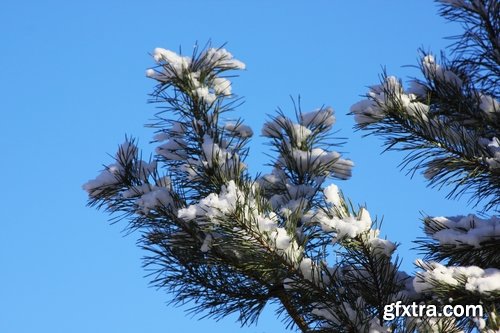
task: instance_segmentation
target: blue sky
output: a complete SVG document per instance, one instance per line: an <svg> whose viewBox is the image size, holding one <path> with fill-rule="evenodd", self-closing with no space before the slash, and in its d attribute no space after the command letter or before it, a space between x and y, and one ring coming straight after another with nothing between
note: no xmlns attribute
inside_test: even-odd
<svg viewBox="0 0 500 333"><path fill-rule="evenodd" d="M384 218L382 233L402 244L398 252L404 259L403 268L411 272L417 253L410 251L411 241L420 235L420 212L435 215L466 214L474 209L465 205L466 199L451 201L444 199L446 192L428 189L420 174L411 179L397 169L403 155L396 153L381 154L381 140L371 137L361 139L361 133L352 131L353 118L345 114L369 85L376 83L382 66L386 66L388 73L402 77L418 74L416 70L402 65L416 64L418 46L438 52L449 43L442 38L459 32L457 26L447 23L437 15L436 5L431 0L337 1L206 1L23 1L3 0L0 11L1 50L0 55L0 133L3 144L0 171L3 176L2 207L2 230L0 234L0 333L75 332L234 332L240 327L232 317L217 323L209 319L199 321L183 314L185 309L166 306L169 295L149 287L141 266L142 252L136 248L134 234L123 238L122 225L108 225L108 215L85 206L86 196L80 185L97 174L103 165L112 162L107 153L113 153L126 134L135 135L146 152L151 152L151 130L143 127L155 112L154 106L145 102L155 83L144 76L144 70L154 64L148 53L156 47L176 49L180 46L189 54L196 40L202 44L211 39L214 45L225 43L232 53L247 64L247 69L234 81L233 90L247 101L237 112L258 132L266 117L278 107L292 114L293 108L289 96L301 96L304 111L329 104L336 110L338 135L349 139L343 150L356 164L352 180L337 183L355 203L366 203L371 214ZM238 330L253 333L286 331L269 309L256 326ZM253 172L264 171L266 147L261 138L255 137L248 162Z"/></svg>

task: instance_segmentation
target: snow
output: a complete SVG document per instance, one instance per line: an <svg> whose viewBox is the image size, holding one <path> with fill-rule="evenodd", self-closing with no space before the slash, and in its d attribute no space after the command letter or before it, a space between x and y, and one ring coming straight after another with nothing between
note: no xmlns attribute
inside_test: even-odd
<svg viewBox="0 0 500 333"><path fill-rule="evenodd" d="M137 159L139 149L138 148L134 143L128 140L124 141L119 147L117 152L115 156L116 161L117 161L123 166L132 164L133 163L135 159Z"/></svg>
<svg viewBox="0 0 500 333"><path fill-rule="evenodd" d="M312 314L328 321L333 324L341 324L338 318L327 308L323 306L319 307L318 303L315 308L312 310Z"/></svg>
<svg viewBox="0 0 500 333"><path fill-rule="evenodd" d="M500 141L497 137L493 137L491 140L484 138L479 139L479 144L486 148L490 154L490 157L486 157L485 160L488 165L489 165L490 169L495 169L500 168Z"/></svg>
<svg viewBox="0 0 500 333"><path fill-rule="evenodd" d="M435 80L441 81L446 83L451 84L459 88L462 86L463 82L458 76L457 74L450 70L445 69L441 66L437 64L433 55L426 55L422 60L422 66L424 71L424 75L429 78Z"/></svg>
<svg viewBox="0 0 500 333"><path fill-rule="evenodd" d="M454 85L459 88L461 88L463 84L463 81L459 78L457 74L450 70L444 70L442 73L444 74L439 74L441 73L440 71L437 77L442 80L448 83L450 83Z"/></svg>
<svg viewBox="0 0 500 333"><path fill-rule="evenodd" d="M245 195L236 185L234 181L230 181L227 185L222 187L220 193L212 193L202 199L197 203L178 210L177 216L184 221L188 221L195 220L198 224L212 227L217 225L224 221L224 216L227 216L237 209L243 209L246 221L256 221L252 226L253 230L262 236L262 240L267 242L289 261L294 264L302 254L302 250L288 233L285 228L278 226L278 217L275 213L263 214L258 213L252 203L252 197L244 197ZM207 240L207 244L202 248L208 250L209 246ZM255 237L255 235L248 234L248 237Z"/></svg>
<svg viewBox="0 0 500 333"><path fill-rule="evenodd" d="M422 58L422 62L421 62L423 67L424 73L427 77L432 77L440 66L436 64L435 59L433 55L426 55L426 56Z"/></svg>
<svg viewBox="0 0 500 333"><path fill-rule="evenodd" d="M313 127L322 126L329 130L335 123L335 119L333 107L325 107L327 108L322 108L309 112L300 114L300 124L307 127Z"/></svg>
<svg viewBox="0 0 500 333"><path fill-rule="evenodd" d="M237 188L233 180L225 187L224 187L219 195L213 193L201 200L199 204L180 210L178 216L186 220L193 219L199 217L207 217L214 223L220 223L216 220L223 215L226 215L235 210L237 206L241 207L241 203L240 199L244 194ZM255 229L290 262L294 263L301 254L301 250L296 243L283 227L278 227L277 215L273 213L266 215L258 214L252 207L252 203L245 203L246 219L255 221Z"/></svg>
<svg viewBox="0 0 500 333"><path fill-rule="evenodd" d="M350 238L354 238L363 233L371 229L372 221L369 212L363 207L358 217L352 216L348 216L343 218L335 217L330 218L327 215L320 212L312 219L319 223L324 231L331 232L336 232L336 239Z"/></svg>
<svg viewBox="0 0 500 333"><path fill-rule="evenodd" d="M182 139L178 138L174 138L159 146L154 151L159 155L160 155L169 160L185 160L188 156L186 151L187 143Z"/></svg>
<svg viewBox="0 0 500 333"><path fill-rule="evenodd" d="M104 169L96 178L88 181L81 187L91 196L96 197L108 188L111 188L119 184L120 184L120 176L123 172L123 168L117 164L111 164Z"/></svg>
<svg viewBox="0 0 500 333"><path fill-rule="evenodd" d="M218 166L219 167L224 167L226 171L232 172L234 169L236 163L240 167L245 167L239 160L238 154L230 152L223 148L218 144L214 142L213 138L205 134L203 138L203 142L202 147L204 156L206 160L206 164L210 167ZM222 141L221 145L225 143Z"/></svg>
<svg viewBox="0 0 500 333"><path fill-rule="evenodd" d="M454 271L454 267L449 268L445 266L438 263L430 263L431 270L427 270L423 272L419 272L417 276L413 281L415 290L419 293L431 290L434 282L437 282L455 286L459 284L458 280L453 276ZM417 261L416 265L421 266Z"/></svg>
<svg viewBox="0 0 500 333"><path fill-rule="evenodd" d="M293 214L301 215L306 207L307 207L309 200L306 198L298 198L300 199L296 199L290 200L280 205L279 206L272 203L273 208L279 208L280 206L280 212L282 216L287 217L287 218Z"/></svg>
<svg viewBox="0 0 500 333"><path fill-rule="evenodd" d="M211 248L213 239L211 234L207 234L203 242L200 250L203 252L208 252L210 249Z"/></svg>
<svg viewBox="0 0 500 333"><path fill-rule="evenodd" d="M472 319L476 325L477 328L481 330L484 330L482 329L486 328L486 320L485 322L484 318L478 317L474 317L476 318L472 318Z"/></svg>
<svg viewBox="0 0 500 333"><path fill-rule="evenodd" d="M406 111L409 115L414 117L418 117L425 121L429 120L427 115L430 109L429 105L413 100L406 105L405 104Z"/></svg>
<svg viewBox="0 0 500 333"><path fill-rule="evenodd" d="M312 314L323 319L323 320L328 322L322 326L325 331L337 331L337 328L333 329L336 326L346 327L346 324L342 318L346 318L354 327L356 332L380 333L387 333L391 331L377 323L377 319L369 320L363 310L366 308L366 304L360 296L353 305L352 305L345 301L339 304L338 310L335 308L330 308L330 306L322 303L317 303L313 304Z"/></svg>
<svg viewBox="0 0 500 333"><path fill-rule="evenodd" d="M466 332L457 328L456 321L455 317L436 317L426 316L424 317L408 317L408 326L417 328L419 330L416 332L435 333L449 332L460 333L464 333ZM431 308L427 308L428 312ZM486 332L489 333L496 333L494 332ZM485 331L481 333L486 333Z"/></svg>
<svg viewBox="0 0 500 333"><path fill-rule="evenodd" d="M313 275L312 271L313 269L313 263L311 259L309 258L303 258L299 265L299 268L303 276L306 280L312 281Z"/></svg>
<svg viewBox="0 0 500 333"><path fill-rule="evenodd" d="M416 81L412 81L409 91L405 93L398 79L393 76L388 76L382 84L371 86L366 99L360 101L351 106L350 112L355 115L355 121L361 125L367 125L371 123L378 122L386 116L386 110L391 109L395 109L401 112L405 112L408 116L420 119L426 121L428 120L429 105L419 102L418 98L426 95L425 87Z"/></svg>
<svg viewBox="0 0 500 333"><path fill-rule="evenodd" d="M196 89L201 87L202 85L202 83L200 81L200 71L195 71L197 72L188 72L185 76L191 87Z"/></svg>
<svg viewBox="0 0 500 333"><path fill-rule="evenodd" d="M107 190L119 190L123 189L123 178L126 172L131 173L140 180L146 182L150 176L156 173L157 167L157 161L154 160L150 162L138 159L138 148L132 141L127 140L120 145L115 156L116 163L109 165L95 178L85 183L82 187L90 196L97 197ZM147 184L140 186L133 186L122 192L121 195L124 198L130 198L150 191Z"/></svg>
<svg viewBox="0 0 500 333"><path fill-rule="evenodd" d="M282 135L282 129L284 125L285 125L287 121L288 120L281 116L269 121L265 122L261 131L261 135L265 137L274 138L280 138Z"/></svg>
<svg viewBox="0 0 500 333"><path fill-rule="evenodd" d="M398 281L404 285L403 289L397 293L392 295L391 300L395 302L404 298L410 300L421 297L419 296L414 287L414 281L415 277L411 276L405 272L403 271L399 271L398 269L397 274L397 281Z"/></svg>
<svg viewBox="0 0 500 333"><path fill-rule="evenodd" d="M197 163L184 163L178 167L178 170L185 173L187 178L192 181L198 178L199 177L199 173L197 169Z"/></svg>
<svg viewBox="0 0 500 333"><path fill-rule="evenodd" d="M383 326L380 325L377 319L378 318L372 318L374 319L370 320L368 333L390 333L393 331L389 327Z"/></svg>
<svg viewBox="0 0 500 333"><path fill-rule="evenodd" d="M323 190L326 202L330 203L336 206L340 204L341 200L338 186L334 184L332 184L328 186Z"/></svg>
<svg viewBox="0 0 500 333"><path fill-rule="evenodd" d="M495 291L500 293L500 270L495 268L488 268L483 271L482 276L477 277L475 276L469 277L465 286L466 290L475 292L484 293Z"/></svg>
<svg viewBox="0 0 500 333"><path fill-rule="evenodd" d="M151 191L151 184L146 184L141 185L133 186L129 188L121 193L121 197L126 198L126 199L135 197L140 196Z"/></svg>
<svg viewBox="0 0 500 333"><path fill-rule="evenodd" d="M288 216L293 211L302 211L307 206L307 202L316 194L316 188L308 184L304 184L296 185L291 183L280 169L274 168L271 174L267 174L259 178L258 181L259 185L264 189L269 190L274 193L269 200L271 206L275 209L283 208L282 212Z"/></svg>
<svg viewBox="0 0 500 333"><path fill-rule="evenodd" d="M493 97L488 95L481 95L480 98L480 104L479 106L482 111L488 114L491 114L496 112L500 112L500 102Z"/></svg>
<svg viewBox="0 0 500 333"><path fill-rule="evenodd" d="M273 168L270 174L266 174L261 177L257 180L260 185L265 189L270 188L281 187L281 185L286 184L287 180L287 179L286 175L282 169L278 168Z"/></svg>
<svg viewBox="0 0 500 333"><path fill-rule="evenodd" d="M371 86L367 96L368 98L360 101L351 106L350 110L355 116L355 121L359 124L364 125L379 121L385 117L384 110L385 105L390 102L390 98L401 98L403 90L397 78L393 76L387 76L382 84Z"/></svg>
<svg viewBox="0 0 500 333"><path fill-rule="evenodd" d="M215 143L211 137L205 134L203 140L203 142L202 147L205 158L209 163L210 167L212 165L212 161L219 161L223 156L221 155L226 155L223 157L228 157L228 156L223 149L222 151L218 144Z"/></svg>
<svg viewBox="0 0 500 333"><path fill-rule="evenodd" d="M293 134L292 136L295 141L295 145L300 146L312 133L312 131L306 127L299 124L293 124Z"/></svg>
<svg viewBox="0 0 500 333"><path fill-rule="evenodd" d="M371 227L372 223L372 220L369 211L365 208L361 208L360 215L359 213L358 220L359 220L361 224L363 224L365 228L367 228Z"/></svg>
<svg viewBox="0 0 500 333"><path fill-rule="evenodd" d="M457 287L462 285L465 290L482 294L492 292L500 292L500 270L495 268L489 268L485 269L475 266L452 266L448 267L435 262L425 263L421 261L417 261L416 265L426 270L422 272L419 272L414 280L414 288L418 293L431 291L433 287L433 283L439 283Z"/></svg>
<svg viewBox="0 0 500 333"><path fill-rule="evenodd" d="M337 152L327 152L320 148L315 148L309 151L309 150L292 149L291 155L294 160L296 165L300 171L305 172L321 165L321 164L332 163L336 161L340 156Z"/></svg>
<svg viewBox="0 0 500 333"><path fill-rule="evenodd" d="M354 163L352 160L339 158L333 165L332 167L333 175L338 178L344 180L345 180L349 179L352 175L352 169L354 165Z"/></svg>
<svg viewBox="0 0 500 333"><path fill-rule="evenodd" d="M383 255L390 258L395 250L396 248L396 244L388 240L379 238L380 230L376 229L373 229L363 235L365 236L365 241L371 249L375 255Z"/></svg>
<svg viewBox="0 0 500 333"><path fill-rule="evenodd" d="M157 142L160 142L165 141L169 139L169 137L168 133L162 131L157 133L153 136L153 140Z"/></svg>
<svg viewBox="0 0 500 333"><path fill-rule="evenodd" d="M293 239L293 235L289 236L290 240L288 246L284 249L279 249L276 247L278 251L276 252L280 255L289 263L295 267L298 267L299 262L303 256L303 248L298 245L297 240Z"/></svg>
<svg viewBox="0 0 500 333"><path fill-rule="evenodd" d="M241 70L246 68L244 63L236 59L234 59L232 54L223 48L209 48L203 53L202 58L206 59L205 65L211 67L217 67L227 69L239 69Z"/></svg>
<svg viewBox="0 0 500 333"><path fill-rule="evenodd" d="M182 91L189 90L193 96L210 105L216 100L217 96L231 96L231 83L228 79L211 75L208 80L206 75L202 75L202 73L213 72L215 68L224 70L237 69L244 69L245 65L241 61L234 59L232 55L226 50L221 48L217 49L211 48L206 50L201 56L202 61L193 65L193 58L182 56L172 51L161 48L156 48L153 53L153 57L158 65L156 68L151 68L146 71L146 76L163 83L172 83L179 88L176 78L183 80L184 85ZM196 67L198 71L192 71Z"/></svg>
<svg viewBox="0 0 500 333"><path fill-rule="evenodd" d="M223 78L218 77L214 78L212 83L212 87L214 90L216 95L220 95L229 96L231 95L231 83L228 79L224 78Z"/></svg>
<svg viewBox="0 0 500 333"><path fill-rule="evenodd" d="M265 122L261 131L261 135L269 138L280 139L284 138L290 140L290 144L299 147L315 132L316 132L319 126L322 126L321 130L326 131L330 129L335 122L334 112L331 106L306 113L301 113L298 115L299 123L295 123L289 119L282 116L279 116L269 121Z"/></svg>
<svg viewBox="0 0 500 333"><path fill-rule="evenodd" d="M301 184L297 185L293 184L288 181L287 181L286 185L286 189L288 194L290 198L295 199L308 199L312 197L316 192L316 188L308 184Z"/></svg>
<svg viewBox="0 0 500 333"><path fill-rule="evenodd" d="M138 211L144 214L148 214L152 210L159 208L172 206L174 205L174 201L170 192L170 179L167 177L163 177L157 181L156 186L148 183L131 187L121 193L121 197L125 199L136 198L135 204L137 205Z"/></svg>
<svg viewBox="0 0 500 333"><path fill-rule="evenodd" d="M191 63L191 58L187 57L183 57L172 51L161 48L155 48L153 53L153 57L156 62L161 65L169 65L164 67L165 73L162 73L167 77L178 76L182 76L188 69Z"/></svg>
<svg viewBox="0 0 500 333"><path fill-rule="evenodd" d="M426 220L425 232L431 237L436 240L442 245L455 245L453 246L469 245L479 249L482 242L497 240L500 236L500 218L494 217L487 219L482 219L472 214L467 216L445 217L435 217Z"/></svg>
<svg viewBox="0 0 500 333"><path fill-rule="evenodd" d="M169 128L165 130L161 130L154 135L153 138L154 141L159 142L167 141L169 139L176 139L178 140L182 138L183 134L187 133L186 132L187 125L185 123L177 121L171 121L171 123L170 128ZM182 142L184 146L185 145L185 141L179 141Z"/></svg>
<svg viewBox="0 0 500 333"><path fill-rule="evenodd" d="M276 215L273 212L269 217L259 216L257 216L257 225L259 230L263 232L268 232L276 229L277 227Z"/></svg>
<svg viewBox="0 0 500 333"><path fill-rule="evenodd" d="M148 180L150 176L155 175L157 172L157 164L158 164L157 160L153 160L149 162L142 160L136 161L136 162L134 166L134 171L138 177L139 178L143 181L147 181Z"/></svg>
<svg viewBox="0 0 500 333"><path fill-rule="evenodd" d="M370 99L366 99L358 102L351 106L350 111L353 115L354 113L356 123L363 125L372 123L376 122L384 117L383 111L378 104L374 101Z"/></svg>
<svg viewBox="0 0 500 333"><path fill-rule="evenodd" d="M92 196L97 197L105 191L110 189L123 190L118 194L121 199L129 199L136 198L135 203L139 212L146 214L160 206L165 207L173 205L173 200L169 190L170 186L170 180L167 176L156 180L156 185L149 184L148 180L151 176L156 174L157 166L157 161L154 160L150 162L138 159L138 148L132 141L128 140L120 145L115 157L117 163L107 166L96 178L85 183L82 187ZM129 187L124 189L121 178L125 175L125 172L130 172L144 183ZM114 188L120 185L122 185L118 188Z"/></svg>
<svg viewBox="0 0 500 333"><path fill-rule="evenodd" d="M310 281L319 286L323 284L328 280L328 276L322 276L321 267L310 258L303 257L298 266L299 269L303 276L306 280Z"/></svg>
<svg viewBox="0 0 500 333"><path fill-rule="evenodd" d="M243 124L239 124L232 122L227 122L224 126L225 131L233 132L231 133L242 138L248 138L253 136L253 132L251 128L248 126Z"/></svg>
<svg viewBox="0 0 500 333"><path fill-rule="evenodd" d="M157 142L161 142L166 141L170 139L176 138L178 140L185 134L187 125L181 122L177 121L172 121L169 129L159 131L153 136L153 140Z"/></svg>
<svg viewBox="0 0 500 333"><path fill-rule="evenodd" d="M290 246L291 238L283 227L277 227L271 234L272 239L274 239L275 245L277 249L281 250L285 250Z"/></svg>
<svg viewBox="0 0 500 333"><path fill-rule="evenodd" d="M196 88L192 91L193 95L197 97L197 98L210 105L216 100L217 96L209 91L209 87L204 86Z"/></svg>
<svg viewBox="0 0 500 333"><path fill-rule="evenodd" d="M134 143L129 140L125 140L119 147L115 157L116 163L109 165L95 178L86 182L82 187L90 196L97 197L107 189L110 189L121 183L120 179L125 171L124 166L132 166L137 159L138 153L138 148ZM139 170L139 176L144 177L146 173L149 176L148 170L152 167L145 161L138 162L145 167ZM156 169L156 164L153 165Z"/></svg>
<svg viewBox="0 0 500 333"><path fill-rule="evenodd" d="M349 303L345 302L342 303L342 308L347 315L351 323L355 323L359 322L357 312L353 309ZM355 308L362 309L364 308L362 306L358 306Z"/></svg>
<svg viewBox="0 0 500 333"><path fill-rule="evenodd" d="M171 126L169 130L170 135L173 135L178 136L186 133L186 124L182 122L178 121L172 121L171 124Z"/></svg>
<svg viewBox="0 0 500 333"><path fill-rule="evenodd" d="M148 214L152 210L162 207L169 207L174 205L174 201L170 192L167 188L163 188L154 186L151 191L144 194L136 201L137 205L144 214Z"/></svg>
<svg viewBox="0 0 500 333"><path fill-rule="evenodd" d="M180 218L186 221L194 220L198 215L202 215L197 205L191 205L187 207L180 209L177 214L179 219Z"/></svg>
<svg viewBox="0 0 500 333"><path fill-rule="evenodd" d="M237 187L234 181L232 179L228 184L222 187L220 194L214 193L209 194L208 196L202 199L199 203L191 205L178 211L178 217L186 221L194 220L199 217L206 217L211 221L217 223L220 217L234 210L240 197L244 196L242 193Z"/></svg>
<svg viewBox="0 0 500 333"><path fill-rule="evenodd" d="M163 72L150 68L151 69L147 69L145 74L146 74L147 77L154 79L160 82L167 82L171 79L170 76Z"/></svg>
<svg viewBox="0 0 500 333"><path fill-rule="evenodd" d="M307 172L320 167L326 168L327 171L333 173L334 176L342 179L346 179L350 178L354 163L350 160L340 158L340 154L335 151L328 152L320 148L314 148L310 150L302 150L293 148L290 154L294 161L295 165L300 172Z"/></svg>

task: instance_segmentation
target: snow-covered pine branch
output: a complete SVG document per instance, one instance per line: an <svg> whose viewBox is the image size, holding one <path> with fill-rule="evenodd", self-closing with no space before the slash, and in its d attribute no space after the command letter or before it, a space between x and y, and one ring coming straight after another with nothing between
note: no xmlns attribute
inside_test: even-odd
<svg viewBox="0 0 500 333"><path fill-rule="evenodd" d="M120 146L114 162L83 187L89 194L89 202L129 220L130 229L139 229L142 234L141 246L149 252L144 263L153 276L153 284L170 290L174 294L173 303L194 302L193 312L219 318L237 312L242 325L255 322L265 305L270 302L278 303L278 312L288 324L304 332L337 329L362 331L370 328L385 329L382 314L383 303L406 294L409 277L397 269L397 263L391 260L396 244L381 238L366 208L353 209L335 184L324 185L330 179L349 179L354 163L336 151L330 133L336 119L332 107L323 107L310 112L296 111L296 120L289 119L282 111L265 123L262 132L277 155L270 163L272 172L254 179L250 176L244 161L248 151L247 145L254 132L241 119L231 120L226 115L239 103L233 94L227 71L243 69L244 65L224 49L207 48L188 57L163 49L157 49L152 53L157 65L146 74L158 82L152 97L154 102L162 103L163 110L156 115L154 142L156 155L148 162L142 160L134 140L128 139Z"/></svg>
<svg viewBox="0 0 500 333"><path fill-rule="evenodd" d="M153 285L171 291L174 304L192 303L191 312L220 319L236 312L242 325L254 324L268 302L277 304L277 313L288 327L305 332L473 332L498 332L500 324L497 313L500 306L499 222L497 217L427 217L424 221L425 238L418 242L425 259L416 261L419 271L413 277L399 270L400 259L394 255L398 243L380 237L380 229L365 207L354 208L333 180L349 179L354 163L337 152L330 132L336 120L332 107L323 107L307 113L296 107L294 120L280 110L266 122L261 131L275 155L269 162L271 172L255 178L251 176L245 163L253 130L240 119L227 117L240 103L231 86L232 71L244 69L245 65L225 49L208 47L186 56L162 48L154 49L153 56L156 65L145 73L158 83L151 98L162 107L151 127L155 129L155 155L147 161L143 159L134 139L126 138L109 165L96 177L82 186L89 196L89 204L113 213L113 219L128 219L129 228L141 232L140 246L146 250L145 267L151 274ZM433 55L422 52L420 66L422 79L413 79L407 89L399 79L383 74L381 84L371 87L366 98L351 107L359 128L384 137L387 149L409 151L402 165L422 170L432 185L451 185L452 195L472 190L476 202L485 201L485 209L497 210L500 202L500 106L498 90L498 58L499 4L492 0L442 0L442 16L462 22L466 30L453 49L454 59L437 61ZM398 301L441 306L445 304L482 304L486 312L482 317L442 318L384 318L384 306Z"/></svg>
<svg viewBox="0 0 500 333"><path fill-rule="evenodd" d="M462 23L464 30L463 34L453 37L456 42L452 47L450 61L443 54L439 63L434 55L422 51L419 66L423 76L419 79L412 79L406 90L399 79L383 74L381 84L371 87L365 99L353 105L351 109L359 128L384 137L386 150L402 150L408 153L402 163L402 167L410 167L413 172L421 168L432 186L450 186L450 197L456 197L466 192L471 193L473 203L483 203L485 210L498 210L500 202L500 107L498 86L500 74L500 46L498 37L500 33L500 6L497 0L443 0L437 2L441 3L441 13L445 18Z"/></svg>
<svg viewBox="0 0 500 333"><path fill-rule="evenodd" d="M500 71L500 48L498 36L500 31L500 7L498 1L482 0L441 0L441 13L445 18L462 23L464 30L463 34L455 37L456 42L451 48L451 61L442 54L440 62L432 54L421 52L419 67L422 75L420 79L412 78L406 89L400 79L383 73L380 84L371 87L365 98L351 107L351 112L355 117L357 128L385 139L386 150L401 150L407 153L401 164L403 168L409 167L412 175L419 169L432 186L451 188L450 197L458 197L464 193L469 194L471 203L482 204L482 214L499 213L500 195L500 108L498 84ZM416 300L436 304L482 304L486 313L482 318L459 318L455 320L427 320L413 321L423 331L458 332L479 330L483 332L497 332L499 328L496 314L499 308L500 276L498 216L480 218L472 214L468 216L446 217L425 217L424 223L425 238L417 241L426 261L416 260L419 271L413 281Z"/></svg>
<svg viewBox="0 0 500 333"><path fill-rule="evenodd" d="M412 80L408 89L404 89L400 80L392 76L382 75L382 84L372 86L365 99L353 105L350 112L354 115L359 128L384 138L386 150L397 150L409 152L401 164L403 168L409 167L412 173L421 169L432 186L440 187L447 184L451 189L449 197L457 197L466 192L473 195L471 200L477 204L483 201L485 209L498 209L500 193L500 150L497 139L500 135L500 105L497 100L478 91L470 85L466 87L454 72L437 65L431 55L423 55L421 67L426 81Z"/></svg>

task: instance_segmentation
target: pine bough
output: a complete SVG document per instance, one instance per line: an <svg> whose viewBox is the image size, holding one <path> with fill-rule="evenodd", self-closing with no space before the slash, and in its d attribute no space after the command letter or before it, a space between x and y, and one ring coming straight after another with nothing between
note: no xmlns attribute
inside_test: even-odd
<svg viewBox="0 0 500 333"><path fill-rule="evenodd" d="M331 179L350 179L353 162L337 152L330 133L335 121L334 109L326 107L303 113L298 105L293 120L280 111L263 125L261 135L267 138L275 156L270 162L271 173L252 178L245 163L252 131L241 119L231 118L229 114L241 102L232 92L230 79L233 71L244 69L245 65L225 49L208 47L187 57L158 47L154 52L155 67L148 70L146 75L158 82L152 96L164 108L156 115L155 130L156 155L150 161L143 160L134 139L128 138L118 149L114 162L83 186L89 195L89 203L128 220L130 230L140 231L140 244L150 254L144 259L153 284L172 292L174 304L192 304L191 311L217 320L236 312L242 325L255 323L266 304L273 303L287 326L305 332L460 332L478 329L484 332L498 331L500 322L496 314L500 298L500 220L496 217L482 219L475 216L426 218L424 222L427 238L419 243L426 257L416 262L421 271L411 276L399 270L400 260L394 254L397 244L381 237L379 230L365 207L355 208ZM455 185L454 192L472 188L480 198L489 197L488 208L497 207L499 202L500 140L497 77L484 76L485 67L474 71L471 64L457 61L440 65L431 54L423 54L421 67L425 81L414 80L407 91L398 79L384 75L381 84L371 88L366 99L350 108L360 128L387 137L387 148L412 151L403 164L425 169L425 176L434 184ZM399 318L383 320L383 306L400 300L425 304L483 304L485 318ZM477 20L494 20L493 28L498 30L498 10L493 18L486 14L499 9L495 1L447 1L442 13L449 16L474 13ZM499 63L498 39L492 61Z"/></svg>

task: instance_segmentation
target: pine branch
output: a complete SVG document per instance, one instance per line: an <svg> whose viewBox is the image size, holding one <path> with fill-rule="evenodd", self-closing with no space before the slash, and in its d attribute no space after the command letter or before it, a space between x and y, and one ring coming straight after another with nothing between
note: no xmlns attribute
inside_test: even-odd
<svg viewBox="0 0 500 333"><path fill-rule="evenodd" d="M450 88L453 84L447 84L447 95L452 91L452 96L444 97L443 87L425 87L430 101L428 105L404 93L400 83L394 83L394 79L383 74L381 86L374 88L368 96L372 108L377 108L381 118L366 113L369 106L357 104L352 107L351 113L360 115L364 114L371 119L358 123L357 128L369 131L369 134L385 137L385 151L394 150L408 152L400 166L409 169L409 174L422 169L431 186L452 186L448 197L457 197L469 191L473 193L472 199L477 205L481 200L485 202L484 209L498 209L500 194L500 172L490 162L492 156L483 143L485 138L500 132L497 122L486 121L482 132L476 124L483 122L482 112L477 110L478 101L473 92L465 93Z"/></svg>
<svg viewBox="0 0 500 333"><path fill-rule="evenodd" d="M490 0L482 0L480 1L464 1L460 2L452 1L441 1L440 14L448 20L461 23L464 30L462 34L449 38L457 41L451 47L451 53L457 55L458 66L473 77L475 83L480 90L484 90L498 99L499 97L500 57L500 41L497 39L500 34L500 5L498 1Z"/></svg>
<svg viewBox="0 0 500 333"><path fill-rule="evenodd" d="M481 267L500 267L500 245L496 231L498 223L498 218L482 219L472 215L466 217L440 218L432 218L428 217L424 219L424 230L427 236L416 242L419 246L417 248L425 255L424 260L443 262L447 262L448 265L455 266L468 266L473 265Z"/></svg>
<svg viewBox="0 0 500 333"><path fill-rule="evenodd" d="M333 108L325 107L305 113L295 101L295 120L290 119L281 110L265 124L262 131L276 155L271 159L272 173L252 179L244 162L249 151L248 144L253 132L240 118L225 118L242 102L232 92L227 71L243 69L244 65L223 48L197 49L188 57L163 49L156 49L153 55L157 65L146 73L158 82L151 99L162 107L151 127L155 129L156 156L144 161L133 139L128 139L120 146L112 164L83 186L89 194L89 203L129 222L129 229L141 232L140 246L149 253L143 261L154 286L173 293L172 305L190 304L189 313L218 320L236 312L241 325L254 324L268 302L278 304L277 315L282 317L288 328L297 328L303 332L425 331L432 329L447 333L462 328L470 331L473 324L469 318L411 323L405 319L383 320L384 307L396 299L431 301L431 292L440 303L451 295L457 304L483 301L488 311L496 311L500 297L497 290L470 280L466 268L429 263L420 267L424 270L417 275L424 285L418 294L409 286L411 279L398 269L400 262L393 254L397 245L381 237L366 208L355 209L335 184L323 185L328 179L350 179L353 163L336 151L331 132L335 119ZM497 16L480 12L479 3L490 11L498 7L492 2L482 0L465 9L476 13L470 20L457 9L442 13L471 23L471 28L455 51L464 57L438 65L432 56L423 53L421 68L425 81L415 81L411 92L403 89L401 82L384 74L382 85L371 88L367 99L352 107L360 127L386 138L386 150L401 150L408 153L401 165L413 172L423 168L432 186L452 186L451 196L473 190L478 200L488 201L484 207L495 209L500 202L500 120L495 77L486 75L489 69L495 76L494 59L489 50L492 34L496 33ZM450 242L442 234L450 231L467 234L472 228L426 221L428 236L421 244L427 258L445 261L450 265L477 264L498 266L497 241L490 237L472 245L467 240ZM435 268L449 271L456 284L436 279ZM484 269L477 267L474 274L486 279L497 274L496 268ZM486 25L484 29L474 30L475 23ZM494 315L485 316L494 327ZM485 60L475 57L483 50ZM448 0L456 4L466 0ZM471 54L464 51L472 46Z"/></svg>

